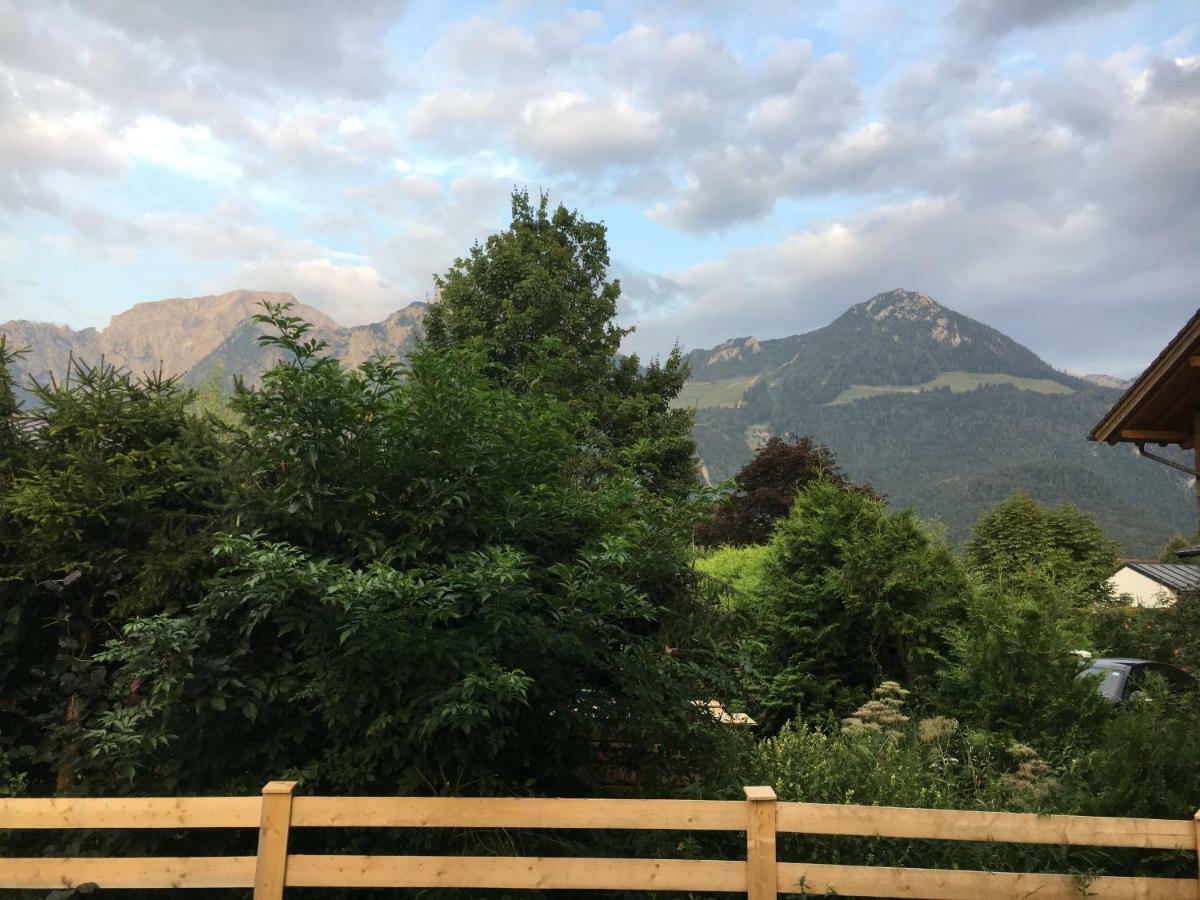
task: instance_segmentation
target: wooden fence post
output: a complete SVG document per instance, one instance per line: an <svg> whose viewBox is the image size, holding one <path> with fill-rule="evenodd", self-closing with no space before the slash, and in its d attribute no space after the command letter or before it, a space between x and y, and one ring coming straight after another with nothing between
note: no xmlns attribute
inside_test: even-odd
<svg viewBox="0 0 1200 900"><path fill-rule="evenodd" d="M1198 877L1200 877L1200 811L1197 811L1194 817L1194 836L1197 855L1197 865Z"/></svg>
<svg viewBox="0 0 1200 900"><path fill-rule="evenodd" d="M288 841L292 809L292 797L296 781L271 781L262 790L262 797L253 900L282 900L286 876Z"/></svg>
<svg viewBox="0 0 1200 900"><path fill-rule="evenodd" d="M747 848L747 900L776 900L777 893L776 842L776 792L769 786L744 787L747 804L747 826L746 830Z"/></svg>

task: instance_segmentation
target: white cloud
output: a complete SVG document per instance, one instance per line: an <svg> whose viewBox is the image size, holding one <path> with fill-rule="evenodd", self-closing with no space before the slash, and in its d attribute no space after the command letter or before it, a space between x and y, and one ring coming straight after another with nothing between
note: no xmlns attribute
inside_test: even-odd
<svg viewBox="0 0 1200 900"><path fill-rule="evenodd" d="M594 100L576 92L562 92L539 98L522 111L522 126L516 136L517 145L550 167L583 170L614 164L632 163L654 154L662 133L655 116L634 106L625 99Z"/></svg>
<svg viewBox="0 0 1200 900"><path fill-rule="evenodd" d="M343 254L292 261L268 259L254 260L241 264L237 276L241 283L268 286L273 290L290 292L303 302L316 307L341 324L348 325L380 320L409 301L385 281L377 269L369 263L346 264L339 261Z"/></svg>
<svg viewBox="0 0 1200 900"><path fill-rule="evenodd" d="M181 126L156 116L139 116L133 127L122 133L121 142L129 156L161 166L201 180L228 184L236 180L241 173L228 148L214 137L208 127L203 125Z"/></svg>
<svg viewBox="0 0 1200 900"><path fill-rule="evenodd" d="M624 313L645 320L639 346L677 333L690 343L716 341L750 327L766 336L820 324L830 311L896 284L917 287L1018 329L1031 314L1041 339L1076 347L1079 298L1086 297L1116 323L1137 296L1180 308L1196 278L1194 235L1199 232L1200 71L1194 26L1172 8L1112 0L947 0L930 4L846 3L772 11L765 5L613 5L599 11L496 3L473 15L421 8L419 31L400 0L368 0L345 7L313 0L149 5L128 0L64 0L44 5L0 0L0 200L10 228L54 232L64 261L84 256L124 266L135 283L148 247L176 254L181 284L198 271L284 279L300 293L306 285L354 319L342 278L371 310L427 292L431 275L503 222L513 184L553 188L556 198L622 220L639 213L701 239L664 241L664 252L709 260L670 275L627 269ZM175 172L144 191L139 160ZM161 197L184 178L199 182L184 204ZM226 200L205 214L183 211L216 191Z"/></svg>
<svg viewBox="0 0 1200 900"><path fill-rule="evenodd" d="M130 159L126 149L108 132L104 118L99 113L82 111L50 116L27 108L17 102L0 100L0 206L18 209L29 207L53 212L61 207L58 191L51 181L55 176L113 179L124 175L129 169Z"/></svg>

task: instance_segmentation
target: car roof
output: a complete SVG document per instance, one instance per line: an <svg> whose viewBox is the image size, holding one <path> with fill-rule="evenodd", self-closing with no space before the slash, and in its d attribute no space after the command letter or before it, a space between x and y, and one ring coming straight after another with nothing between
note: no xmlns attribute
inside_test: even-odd
<svg viewBox="0 0 1200 900"><path fill-rule="evenodd" d="M1099 664L1130 665L1154 664L1152 660L1137 658L1107 657L1093 659L1091 663L1095 665ZM1169 664L1160 664L1164 666Z"/></svg>

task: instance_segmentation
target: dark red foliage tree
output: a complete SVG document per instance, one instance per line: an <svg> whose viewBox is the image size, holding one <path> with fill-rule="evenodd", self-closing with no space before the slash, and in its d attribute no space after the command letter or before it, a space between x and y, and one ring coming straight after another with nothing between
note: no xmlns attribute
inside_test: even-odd
<svg viewBox="0 0 1200 900"><path fill-rule="evenodd" d="M703 546L742 545L765 543L770 539L775 521L788 514L798 490L822 476L845 488L873 493L870 488L852 485L838 467L831 449L807 436L788 435L790 439L775 435L759 446L754 457L735 476L736 491L716 506L712 520L698 527L695 540Z"/></svg>

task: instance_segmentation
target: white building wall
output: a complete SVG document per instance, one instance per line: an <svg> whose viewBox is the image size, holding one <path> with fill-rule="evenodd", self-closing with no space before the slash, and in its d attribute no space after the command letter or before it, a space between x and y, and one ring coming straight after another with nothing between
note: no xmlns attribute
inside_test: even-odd
<svg viewBox="0 0 1200 900"><path fill-rule="evenodd" d="M1109 579L1108 583L1116 595L1126 595L1132 599L1132 604L1141 607L1155 607L1173 604L1178 597L1175 593L1152 579L1125 565Z"/></svg>

